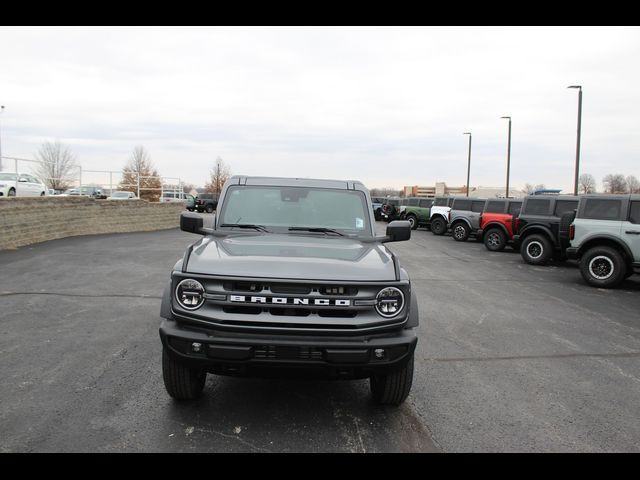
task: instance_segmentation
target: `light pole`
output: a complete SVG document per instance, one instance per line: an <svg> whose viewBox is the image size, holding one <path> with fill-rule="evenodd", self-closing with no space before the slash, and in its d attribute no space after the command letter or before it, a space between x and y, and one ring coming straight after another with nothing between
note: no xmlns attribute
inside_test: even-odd
<svg viewBox="0 0 640 480"><path fill-rule="evenodd" d="M581 124L582 102L582 87L578 85L568 86L567 88L579 90L578 101L578 109L577 132L576 157L575 168L574 193L574 195L578 196L579 169L580 155L581 131Z"/></svg>
<svg viewBox="0 0 640 480"><path fill-rule="evenodd" d="M1 121L0 123L0 173L2 170L2 153L1 134ZM1 115L4 111L5 107L4 105L0 105L0 121L1 119Z"/></svg>
<svg viewBox="0 0 640 480"><path fill-rule="evenodd" d="M511 127L512 121L510 116L502 116L501 119L509 119L508 130L508 140L507 163L506 186L506 193L505 198L509 198L509 191L510 169L510 162L511 140Z"/></svg>
<svg viewBox="0 0 640 480"><path fill-rule="evenodd" d="M470 169L471 151L472 135L470 132L466 132L462 134L465 135L469 135L468 154L468 160L467 181L466 194L467 198L469 196L469 192L470 186L469 187L470 177Z"/></svg>

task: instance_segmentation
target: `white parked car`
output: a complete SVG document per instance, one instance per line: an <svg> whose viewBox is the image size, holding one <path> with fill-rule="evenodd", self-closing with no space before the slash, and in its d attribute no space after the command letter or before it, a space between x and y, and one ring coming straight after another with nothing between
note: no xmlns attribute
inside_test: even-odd
<svg viewBox="0 0 640 480"><path fill-rule="evenodd" d="M19 173L0 173L0 197L27 196L43 196L47 195L48 190L47 186L35 177L29 174Z"/></svg>
<svg viewBox="0 0 640 480"><path fill-rule="evenodd" d="M132 192L126 191L116 191L112 192L111 196L106 199L110 200L122 200L137 199L136 195Z"/></svg>

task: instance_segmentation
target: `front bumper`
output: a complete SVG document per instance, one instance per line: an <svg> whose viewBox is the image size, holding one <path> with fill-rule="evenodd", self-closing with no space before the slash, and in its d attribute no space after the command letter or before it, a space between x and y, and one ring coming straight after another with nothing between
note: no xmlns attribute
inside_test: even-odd
<svg viewBox="0 0 640 480"><path fill-rule="evenodd" d="M393 371L403 366L413 354L417 343L417 337L414 329L401 329L390 333L353 337L327 337L245 334L225 332L184 325L173 320L164 320L159 331L164 350L175 359L194 368L202 368L212 373L227 375L263 376L298 374L306 377L311 376L338 378L366 378L376 373ZM193 343L201 344L198 352L193 351Z"/></svg>

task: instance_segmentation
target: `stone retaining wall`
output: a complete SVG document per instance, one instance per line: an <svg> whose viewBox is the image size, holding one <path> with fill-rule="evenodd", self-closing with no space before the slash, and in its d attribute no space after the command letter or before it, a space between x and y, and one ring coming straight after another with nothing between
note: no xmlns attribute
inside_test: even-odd
<svg viewBox="0 0 640 480"><path fill-rule="evenodd" d="M86 197L53 197L7 198L0 199L0 250L14 248L35 243L71 236L124 232L148 231L175 228L179 226L179 217L185 206L182 202L150 203L144 200L97 200Z"/></svg>

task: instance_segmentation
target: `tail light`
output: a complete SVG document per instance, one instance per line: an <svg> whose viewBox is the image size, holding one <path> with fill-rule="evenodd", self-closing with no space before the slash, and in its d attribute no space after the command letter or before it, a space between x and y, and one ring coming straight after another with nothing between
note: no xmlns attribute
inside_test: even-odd
<svg viewBox="0 0 640 480"><path fill-rule="evenodd" d="M569 227L569 239L572 240L574 239L575 235L575 225L572 223Z"/></svg>

